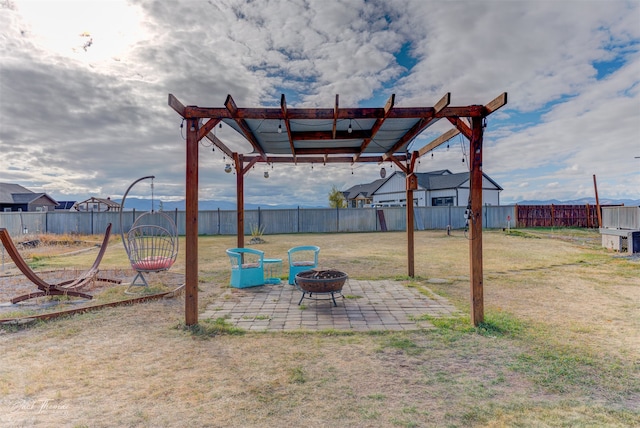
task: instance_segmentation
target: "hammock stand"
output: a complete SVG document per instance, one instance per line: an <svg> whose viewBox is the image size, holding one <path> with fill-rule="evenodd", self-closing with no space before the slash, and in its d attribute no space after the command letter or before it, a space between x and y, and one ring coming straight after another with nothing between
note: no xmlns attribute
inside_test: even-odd
<svg viewBox="0 0 640 428"><path fill-rule="evenodd" d="M137 273L129 287L125 290L125 294L140 294L132 291L136 287L149 287L144 273L165 271L171 268L177 259L178 251L178 231L175 222L165 212L153 210L153 180L156 176L145 176L132 183L123 196L120 213L120 226L122 241L132 268ZM122 220L122 213L124 209L126 197L133 186L144 179L152 179L152 210L144 213L137 217L125 236Z"/></svg>

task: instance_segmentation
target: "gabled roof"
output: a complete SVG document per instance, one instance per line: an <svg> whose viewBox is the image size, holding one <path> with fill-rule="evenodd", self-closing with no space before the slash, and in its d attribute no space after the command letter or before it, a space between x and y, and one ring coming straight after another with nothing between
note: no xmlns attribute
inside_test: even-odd
<svg viewBox="0 0 640 428"><path fill-rule="evenodd" d="M418 179L418 183L420 187L426 190L433 190L452 189L461 187L466 182L469 180L469 172L456 173L452 173L448 170L438 170L424 173L415 173ZM499 190L504 190L497 183L485 174L483 172L483 177L492 183ZM390 178L397 174L402 177L406 177L403 172L395 171Z"/></svg>
<svg viewBox="0 0 640 428"><path fill-rule="evenodd" d="M45 197L50 200L51 200L54 205L58 205L56 201L45 193L35 193L17 184L7 183L0 183L0 203L7 204L29 204L40 198Z"/></svg>
<svg viewBox="0 0 640 428"><path fill-rule="evenodd" d="M342 192L347 200L351 200L356 199L359 194L367 198L372 197L373 193L381 187L389 178L381 178L370 183L364 184L359 184L352 187Z"/></svg>
<svg viewBox="0 0 640 428"><path fill-rule="evenodd" d="M469 180L469 172L465 173L461 173L441 175L421 174L416 174L418 177L418 184L422 187L428 190L435 190L457 188L461 186L464 182Z"/></svg>
<svg viewBox="0 0 640 428"><path fill-rule="evenodd" d="M34 193L21 186L16 184L6 183L0 183L0 203L10 204L11 203L15 203L14 194Z"/></svg>
<svg viewBox="0 0 640 428"><path fill-rule="evenodd" d="M439 175L435 175L427 173L420 173L416 174L418 177L418 182L420 186L427 190L436 190L460 188L463 184L469 180L469 172L464 172L460 173L454 173ZM497 183L485 174L483 172L483 177L495 185L498 190L504 190Z"/></svg>

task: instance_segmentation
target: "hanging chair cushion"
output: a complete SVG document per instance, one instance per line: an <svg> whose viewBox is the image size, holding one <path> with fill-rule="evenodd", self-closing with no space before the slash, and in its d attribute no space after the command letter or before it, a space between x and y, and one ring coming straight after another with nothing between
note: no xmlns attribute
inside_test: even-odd
<svg viewBox="0 0 640 428"><path fill-rule="evenodd" d="M159 271L166 270L170 268L174 262L173 258L161 256L150 256L143 259L135 261L132 265L132 268L137 271Z"/></svg>

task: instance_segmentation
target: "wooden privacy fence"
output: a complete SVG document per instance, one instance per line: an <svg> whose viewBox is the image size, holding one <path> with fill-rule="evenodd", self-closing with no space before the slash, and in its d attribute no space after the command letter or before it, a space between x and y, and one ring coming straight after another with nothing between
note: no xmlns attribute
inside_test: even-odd
<svg viewBox="0 0 640 428"><path fill-rule="evenodd" d="M582 205L555 205L515 205L516 227L526 228L531 227L573 227L598 228L598 223L597 206L588 204Z"/></svg>

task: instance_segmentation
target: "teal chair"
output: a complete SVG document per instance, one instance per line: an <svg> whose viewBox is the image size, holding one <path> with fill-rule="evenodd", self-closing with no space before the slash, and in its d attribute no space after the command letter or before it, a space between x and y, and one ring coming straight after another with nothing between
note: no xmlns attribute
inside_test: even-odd
<svg viewBox="0 0 640 428"><path fill-rule="evenodd" d="M320 248L317 246L297 246L299 247L294 247L288 250L289 272L289 284L292 285L295 283L295 275L301 272L313 269L318 267L318 259Z"/></svg>
<svg viewBox="0 0 640 428"><path fill-rule="evenodd" d="M225 250L231 261L231 273L230 286L237 288L244 288L256 286L260 286L265 284L264 273L264 252L262 251L249 248L233 248Z"/></svg>

